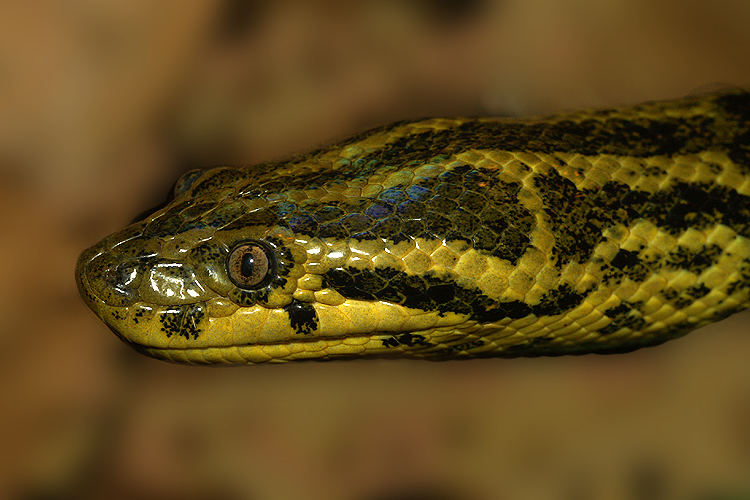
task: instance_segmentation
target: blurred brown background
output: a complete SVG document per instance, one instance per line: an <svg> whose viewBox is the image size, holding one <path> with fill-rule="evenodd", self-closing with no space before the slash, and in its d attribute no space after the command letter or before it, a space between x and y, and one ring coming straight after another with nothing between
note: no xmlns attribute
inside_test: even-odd
<svg viewBox="0 0 750 500"><path fill-rule="evenodd" d="M177 366L141 357L119 342L82 304L72 274L77 253L162 198L178 173L195 166L250 163L281 157L391 120L432 115L522 114L679 96L717 84L750 84L750 3L740 0L704 2L628 0L382 1L211 1L73 0L66 2L4 2L0 10L0 210L2 221L0 309L0 498L254 498L259 499L750 498L750 316L747 312L660 347L620 356L432 363L374 361L216 369Z"/></svg>

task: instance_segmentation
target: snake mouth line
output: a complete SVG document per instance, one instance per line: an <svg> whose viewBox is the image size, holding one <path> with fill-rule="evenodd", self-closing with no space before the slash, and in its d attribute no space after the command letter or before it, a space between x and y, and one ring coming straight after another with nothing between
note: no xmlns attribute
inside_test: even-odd
<svg viewBox="0 0 750 500"><path fill-rule="evenodd" d="M222 363L226 364L280 362L294 360L317 360L354 358L366 351L373 355L388 356L389 350L379 337L390 335L374 333L367 335L309 339L303 339L287 342L261 343L249 343L236 345L170 348L166 347L151 347L129 341L136 350L156 358L177 362L185 362L197 364L207 364ZM347 342L348 339L358 339L358 342ZM394 354L401 349L393 349Z"/></svg>
<svg viewBox="0 0 750 500"><path fill-rule="evenodd" d="M375 334L370 334L354 336L342 336L321 338L309 339L303 339L286 342L261 342L237 344L225 345L212 345L196 347L157 347L130 341L131 343L140 347L156 350L173 350L196 351L209 349L261 347L270 346L281 346L297 344L304 345L324 341L342 341L351 338L369 338L380 335L385 336L392 334L387 333Z"/></svg>
<svg viewBox="0 0 750 500"><path fill-rule="evenodd" d="M383 331L361 334L297 339L288 341L258 342L224 345L212 345L193 347L164 347L152 346L127 339L127 342L138 348L147 349L155 351L198 351L214 349L249 348L258 347L258 348L269 347L292 346L298 345L303 346L318 343L340 343L350 339L366 339L367 341L378 338L386 338L403 334L407 334L413 336L420 336L429 330L418 330L420 331L400 332L389 332Z"/></svg>

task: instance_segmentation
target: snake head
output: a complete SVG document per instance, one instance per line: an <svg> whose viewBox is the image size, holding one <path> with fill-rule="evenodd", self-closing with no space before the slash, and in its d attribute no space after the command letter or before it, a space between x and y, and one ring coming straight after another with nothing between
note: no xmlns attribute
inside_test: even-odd
<svg viewBox="0 0 750 500"><path fill-rule="evenodd" d="M76 273L80 293L91 309L121 338L139 349L158 356L168 351L174 357L200 351L201 357L220 356L232 358L235 346L278 342L284 335L297 330L310 331L318 322L312 306L295 298L312 297L311 293L298 293L299 280L305 273L306 250L288 228L278 224L278 202L241 192L237 180L252 177L248 172L236 169L219 168L185 173L176 183L171 200L167 204L83 252L78 261ZM297 328L291 329L290 315Z"/></svg>
<svg viewBox="0 0 750 500"><path fill-rule="evenodd" d="M76 272L80 292L86 303L120 338L146 354L181 362L238 363L354 355L367 350L372 353L414 346L422 337L394 340L392 336L456 320L457 315L434 312L410 315L403 306L382 300L362 287L385 288L390 276L352 276L375 262L386 271L402 265L400 256L417 249L411 237L388 249L382 237L351 238L367 227L392 227L393 219L381 203L358 195L358 188L342 184L315 185L315 170L298 164L291 167L219 168L187 172L177 181L170 202L81 253ZM423 297L429 301L429 290L424 290ZM424 258L413 265L423 266Z"/></svg>

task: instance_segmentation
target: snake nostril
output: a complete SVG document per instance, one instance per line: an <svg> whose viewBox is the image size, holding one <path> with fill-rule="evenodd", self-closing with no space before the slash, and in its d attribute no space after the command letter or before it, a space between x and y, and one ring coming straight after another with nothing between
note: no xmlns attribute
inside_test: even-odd
<svg viewBox="0 0 750 500"><path fill-rule="evenodd" d="M114 267L107 269L105 273L105 281L116 291L123 295L131 295L136 288L140 285L141 277L141 273L139 273L137 265L134 263L125 262L119 264Z"/></svg>
<svg viewBox="0 0 750 500"><path fill-rule="evenodd" d="M109 306L120 307L128 305L134 302L140 294L139 288L143 278L143 265L136 260L129 259L122 262L122 257L100 252L86 251L79 259L77 266L77 281L82 294L90 304L101 301Z"/></svg>

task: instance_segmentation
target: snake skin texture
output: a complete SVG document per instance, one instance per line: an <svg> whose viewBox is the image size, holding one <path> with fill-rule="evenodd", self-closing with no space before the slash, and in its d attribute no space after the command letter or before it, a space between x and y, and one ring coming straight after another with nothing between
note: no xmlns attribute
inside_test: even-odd
<svg viewBox="0 0 750 500"><path fill-rule="evenodd" d="M236 363L383 356L442 359L623 352L660 343L746 308L750 300L750 94L740 90L625 108L576 112L531 119L471 118L430 119L389 125L291 160L241 168L224 167L187 172L177 182L168 204L83 252L77 266L77 283L87 305L121 338L146 354L183 363ZM254 256L268 254L268 274L256 288L241 288L228 274L229 253L244 241L256 244Z"/></svg>

